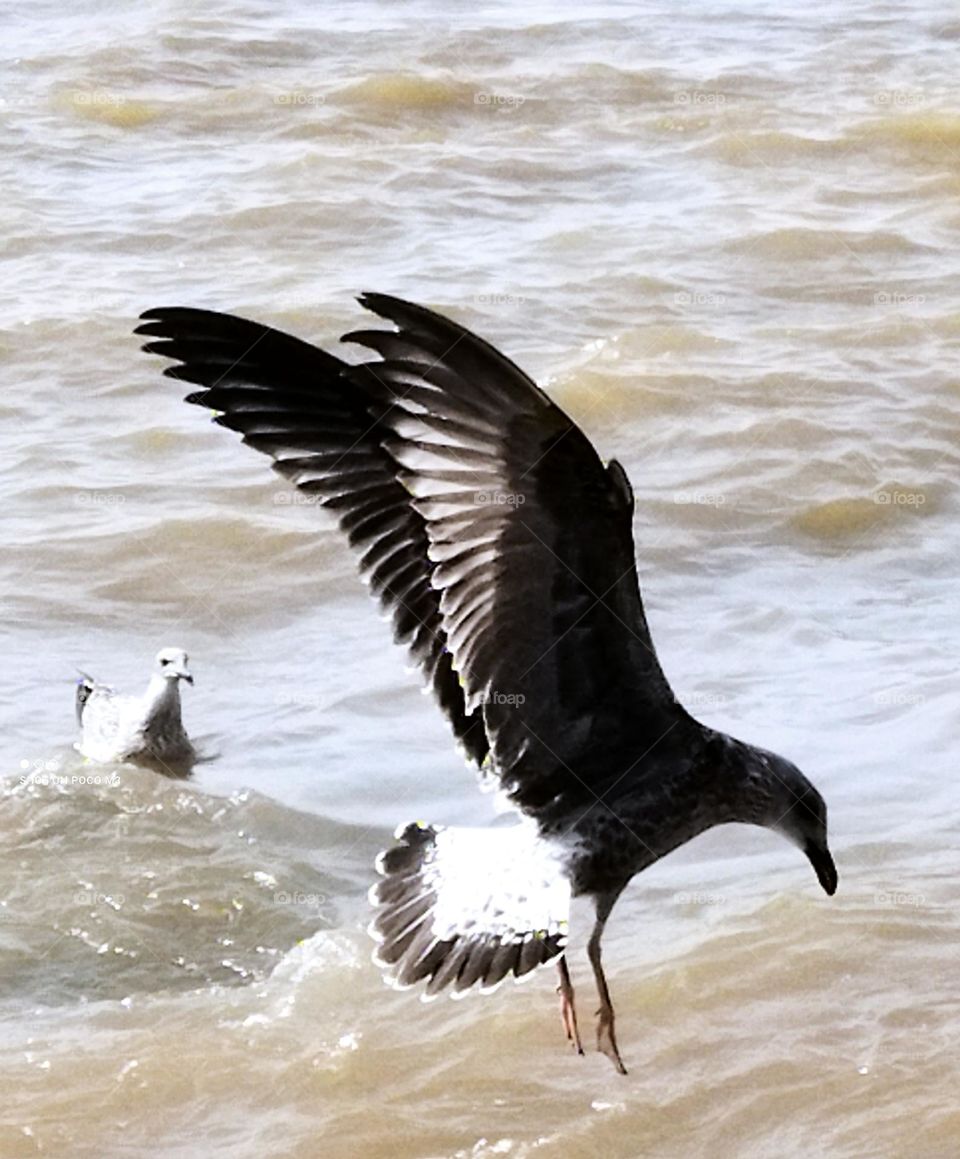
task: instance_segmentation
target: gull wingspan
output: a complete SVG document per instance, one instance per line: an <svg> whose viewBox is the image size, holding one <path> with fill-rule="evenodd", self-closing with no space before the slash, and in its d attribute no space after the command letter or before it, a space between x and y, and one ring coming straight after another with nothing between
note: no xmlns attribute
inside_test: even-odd
<svg viewBox="0 0 960 1159"><path fill-rule="evenodd" d="M595 802L649 746L654 746L686 719L662 673L648 630L637 581L631 527L634 501L626 474L615 460L605 467L583 432L513 363L470 331L426 309L385 295L367 293L360 302L397 329L357 331L345 338L375 351L379 359L351 366L297 339L236 317L182 308L150 310L137 332L151 338L144 349L178 360L165 374L206 387L187 399L220 412L217 422L243 433L244 441L272 457L277 471L333 509L361 559L361 568L394 618L396 632L416 656L463 745L479 764L487 756L514 804L543 823Z"/></svg>
<svg viewBox="0 0 960 1159"><path fill-rule="evenodd" d="M361 303L396 325L396 335L360 331L346 338L377 350L384 360L350 371L356 382L371 374L391 389L394 403L386 421L395 434L386 444L425 524L444 631L464 689L466 711L482 713L495 767L509 795L521 809L543 820L592 803L643 753L688 718L678 706L659 665L646 623L636 574L632 533L633 496L626 475L615 460L605 467L583 432L516 366L483 340L434 312L384 295L366 294Z"/></svg>
<svg viewBox="0 0 960 1159"><path fill-rule="evenodd" d="M408 646L469 758L481 765L489 749L480 713L467 713L459 679L453 670L439 607L439 594L431 587L425 523L397 476L397 466L383 445L392 432L382 419L390 404L375 377L358 386L347 377L344 362L298 339L245 319L204 310L170 308L147 311L137 333L151 338L143 349L177 360L163 372L169 376L207 388L187 400L217 410L217 423L243 433L243 441L272 458L276 471L334 513L360 559L360 570L392 618L396 640Z"/></svg>

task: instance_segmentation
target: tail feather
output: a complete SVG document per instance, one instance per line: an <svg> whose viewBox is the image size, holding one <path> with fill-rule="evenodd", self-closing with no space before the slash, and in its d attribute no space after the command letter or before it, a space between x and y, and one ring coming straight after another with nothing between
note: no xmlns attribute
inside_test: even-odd
<svg viewBox="0 0 960 1159"><path fill-rule="evenodd" d="M78 669L80 678L78 680L76 685L75 708L77 720L78 724L82 724L82 717L85 706L96 686L95 679Z"/></svg>
<svg viewBox="0 0 960 1159"><path fill-rule="evenodd" d="M379 944L374 958L398 988L426 982L424 998L434 997L449 987L456 996L477 985L483 990L493 989L509 976L522 977L564 952L571 894L558 849L542 839L532 824L525 823L504 829L474 830L412 824L397 830L399 844L381 853L376 866L384 878L371 889L371 902L377 910L369 931Z"/></svg>

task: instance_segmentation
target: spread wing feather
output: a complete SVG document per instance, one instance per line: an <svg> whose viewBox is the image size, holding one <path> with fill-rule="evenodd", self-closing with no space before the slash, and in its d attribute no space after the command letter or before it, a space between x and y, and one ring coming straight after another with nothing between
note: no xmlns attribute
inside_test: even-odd
<svg viewBox="0 0 960 1159"><path fill-rule="evenodd" d="M373 369L394 394L387 447L425 525L445 635L463 685L467 712L482 712L495 767L515 804L544 823L594 802L646 748L656 745L688 717L678 706L659 665L648 630L636 575L632 531L633 497L625 472L615 460L605 467L583 432L514 364L474 334L426 309L380 294L366 294L361 303L398 327L391 343L372 330L347 335L385 357ZM350 372L362 379L366 367Z"/></svg>
<svg viewBox="0 0 960 1159"><path fill-rule="evenodd" d="M215 421L241 433L246 443L271 457L279 474L332 510L360 558L360 570L392 618L396 639L409 648L468 755L480 765L489 748L479 712L467 713L460 681L453 669L439 609L439 595L431 586L425 522L410 500L383 442L393 433L383 422L390 398L373 374L358 383L346 376L344 362L304 342L254 322L219 313L183 308L148 310L136 332L151 339L143 349L177 360L164 374L206 388L187 399L220 412Z"/></svg>
<svg viewBox="0 0 960 1159"><path fill-rule="evenodd" d="M397 329L356 331L345 338L376 353L379 359L351 366L285 334L234 317L178 308L148 311L138 332L151 338L145 349L179 361L164 373L207 388L187 399L221 412L217 421L242 433L246 442L272 457L278 472L334 510L376 592L393 614L396 633L419 661L458 737L479 764L490 751L493 768L516 805L546 826L597 800L641 753L689 719L676 702L655 656L636 577L631 525L634 499L625 473L616 461L605 466L584 434L523 372L488 343L430 310L384 295L367 293L360 302Z"/></svg>

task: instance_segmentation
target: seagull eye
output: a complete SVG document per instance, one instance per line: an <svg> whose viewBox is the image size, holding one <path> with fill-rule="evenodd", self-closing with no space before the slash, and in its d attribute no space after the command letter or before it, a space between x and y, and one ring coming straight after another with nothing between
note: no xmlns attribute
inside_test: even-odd
<svg viewBox="0 0 960 1159"><path fill-rule="evenodd" d="M168 658L164 658L160 660L161 666L165 666L169 664L170 660Z"/></svg>

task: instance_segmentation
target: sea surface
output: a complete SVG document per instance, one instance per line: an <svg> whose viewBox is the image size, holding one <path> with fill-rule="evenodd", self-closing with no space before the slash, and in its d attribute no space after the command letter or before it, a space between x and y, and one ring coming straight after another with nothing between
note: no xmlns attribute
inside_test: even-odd
<svg viewBox="0 0 960 1159"><path fill-rule="evenodd" d="M0 375L0 607L0 1157L290 1159L485 1157L951 1157L960 1154L958 949L960 554L960 18L930 2L430 3L19 1L3 7L0 88ZM552 969L491 995L427 1004L383 986L365 930L373 860L404 820L485 825L494 813L366 595L337 530L167 380L131 333L141 310L175 303L240 312L325 345L367 321L353 294L386 290L444 311L496 343L539 380L634 482L639 568L661 661L680 698L705 722L789 755L826 796L841 888L828 900L799 852L770 832L731 826L706 834L633 881L604 936L627 1079L597 1053L575 1058L562 1038ZM197 685L184 689L185 721L208 758L186 782L125 766L90 766L73 749L76 668L138 692L156 652L167 644L188 649ZM570 956L588 1039L595 999L580 948Z"/></svg>

